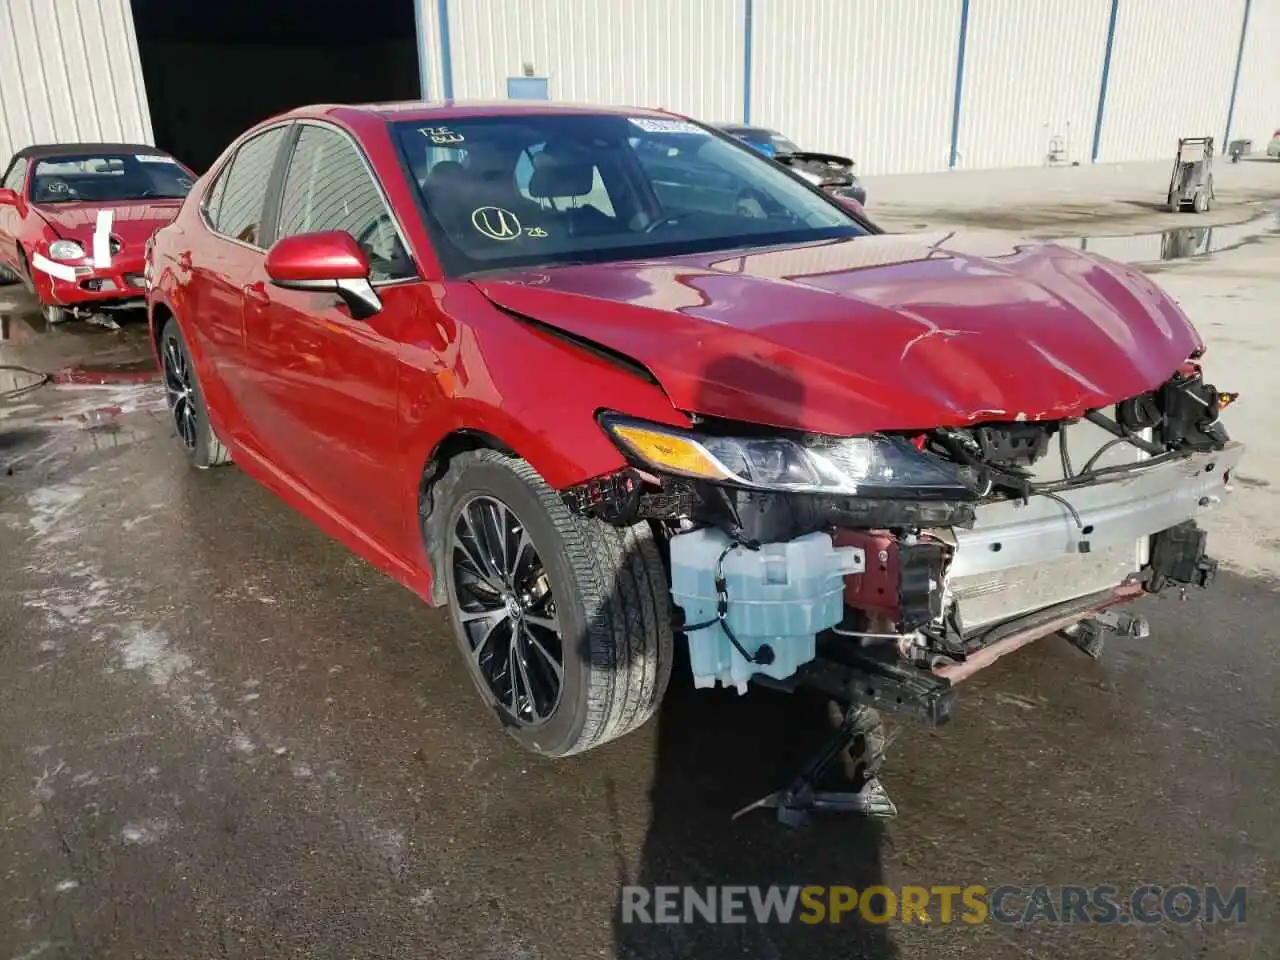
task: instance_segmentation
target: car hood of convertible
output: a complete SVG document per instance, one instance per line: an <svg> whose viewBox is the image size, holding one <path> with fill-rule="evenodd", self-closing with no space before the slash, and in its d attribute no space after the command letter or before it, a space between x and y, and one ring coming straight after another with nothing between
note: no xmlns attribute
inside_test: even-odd
<svg viewBox="0 0 1280 960"><path fill-rule="evenodd" d="M1051 243L1013 243L997 236L871 235L782 248L514 271L473 281L490 301L506 311L564 331L640 363L655 376L677 409L706 416L837 435L989 422L1066 419L1157 387L1204 344L1178 305L1136 269Z"/></svg>

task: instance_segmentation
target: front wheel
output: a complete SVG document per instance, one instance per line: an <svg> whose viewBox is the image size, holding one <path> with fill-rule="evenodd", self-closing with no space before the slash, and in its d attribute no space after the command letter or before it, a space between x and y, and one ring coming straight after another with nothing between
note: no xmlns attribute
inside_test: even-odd
<svg viewBox="0 0 1280 960"><path fill-rule="evenodd" d="M656 711L669 681L673 644L668 578L650 527L643 523L621 529L576 515L526 462L487 449L456 456L435 491L426 529L436 575L444 578L456 638L481 697L515 739L533 752L560 758L603 744L643 725Z"/></svg>
<svg viewBox="0 0 1280 960"><path fill-rule="evenodd" d="M231 459L228 450L218 439L210 422L194 366L177 321L171 318L164 325L161 335L161 348L162 372L167 404L175 431L191 463L201 469L227 463Z"/></svg>

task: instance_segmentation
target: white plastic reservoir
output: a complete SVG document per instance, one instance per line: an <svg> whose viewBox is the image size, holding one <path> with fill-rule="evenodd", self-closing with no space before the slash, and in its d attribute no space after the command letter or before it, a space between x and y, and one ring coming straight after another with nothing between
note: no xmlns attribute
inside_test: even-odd
<svg viewBox="0 0 1280 960"><path fill-rule="evenodd" d="M855 547L836 548L828 533L815 532L784 543L765 544L756 550L736 545L724 558L723 565L728 601L726 619L738 642L754 657L765 643L772 649L774 660L768 665L749 662L734 648L721 623L687 633L695 687L713 687L718 682L745 692L748 679L756 673L783 680L815 656L815 635L839 623L843 617L844 576L865 572L865 551ZM695 625L717 618L716 564L731 539L719 529L705 528L674 536L670 543L673 598L683 608L685 625Z"/></svg>

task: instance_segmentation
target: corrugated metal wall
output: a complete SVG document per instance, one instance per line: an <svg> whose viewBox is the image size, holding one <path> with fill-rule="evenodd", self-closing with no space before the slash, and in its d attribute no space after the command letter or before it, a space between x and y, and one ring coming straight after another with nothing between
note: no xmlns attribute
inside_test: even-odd
<svg viewBox="0 0 1280 960"><path fill-rule="evenodd" d="M1067 160L1089 161L1111 4L1106 0L972 0L969 21L961 119L958 142L958 167L989 167L1036 165L1046 162L1053 138L1059 138Z"/></svg>
<svg viewBox="0 0 1280 960"><path fill-rule="evenodd" d="M537 76L548 78L551 99L665 108L711 120L734 120L741 116L744 36L740 0L639 0L583 4L582 0L449 0L448 12L454 94L455 98L506 98L506 78L521 76L526 62Z"/></svg>
<svg viewBox="0 0 1280 960"><path fill-rule="evenodd" d="M129 0L0 0L0 165L18 148L37 142L116 141L152 143L152 129Z"/></svg>
<svg viewBox="0 0 1280 960"><path fill-rule="evenodd" d="M948 166L955 71L961 0L753 0L752 121L779 129L805 148L852 156L861 173L943 170Z"/></svg>
<svg viewBox="0 0 1280 960"><path fill-rule="evenodd" d="M1231 131L1231 138L1253 139L1255 153L1261 152L1275 131L1280 130L1280 0L1252 0L1248 30L1243 55L1237 100Z"/></svg>
<svg viewBox="0 0 1280 960"><path fill-rule="evenodd" d="M1099 160L1116 161L1173 156L1180 136L1223 136L1239 42L1245 0L1121 0L1118 18Z"/></svg>

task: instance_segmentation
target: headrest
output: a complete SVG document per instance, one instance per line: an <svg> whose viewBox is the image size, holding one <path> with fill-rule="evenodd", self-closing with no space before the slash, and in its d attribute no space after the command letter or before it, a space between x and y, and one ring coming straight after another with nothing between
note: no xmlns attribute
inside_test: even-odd
<svg viewBox="0 0 1280 960"><path fill-rule="evenodd" d="M534 168L529 181L528 192L535 199L583 196L592 193L595 165L579 156L553 153L545 150L536 155L533 162Z"/></svg>
<svg viewBox="0 0 1280 960"><path fill-rule="evenodd" d="M457 184L468 180L469 176L462 164L456 161L445 160L435 164L431 169L423 186L433 189L448 189Z"/></svg>

